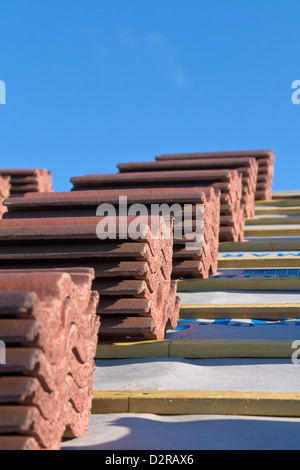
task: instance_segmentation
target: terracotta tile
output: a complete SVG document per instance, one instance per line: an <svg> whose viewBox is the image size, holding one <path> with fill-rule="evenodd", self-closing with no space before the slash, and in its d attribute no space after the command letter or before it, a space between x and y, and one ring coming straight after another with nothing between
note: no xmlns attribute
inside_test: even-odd
<svg viewBox="0 0 300 470"><path fill-rule="evenodd" d="M219 205L220 191L217 189L213 190L210 186L198 189L192 188L188 189L184 188L162 188L158 189L150 188L146 191L133 188L115 190L89 191L81 192L44 194L42 193L36 195L28 193L25 198L9 199L6 201L9 211L6 215L6 219L45 218L51 218L53 223L58 223L53 219L71 217L77 218L85 216L86 220L96 213L97 208L100 203L109 203L114 205L118 210L119 196L125 196L128 198L128 204L143 203L149 207L150 204L161 204L165 203L172 204L179 204L183 207L184 204L200 204L204 206L204 216L205 220L204 235L205 241L210 245L208 250L203 249L203 253L199 255L203 262L203 265L198 274L199 277L208 277L209 273L215 273L217 269L217 255L211 245L216 246L219 235L220 213ZM208 254L210 258L210 262L203 258ZM32 221L35 225L39 222Z"/></svg>
<svg viewBox="0 0 300 470"><path fill-rule="evenodd" d="M127 188L144 190L148 189L157 191L169 189L175 191L179 188L189 192L191 188L197 189L203 191L204 187L208 188L212 186L221 191L221 206L233 204L235 207L234 213L237 221L235 230L233 231L231 241L238 241L243 239L243 225L240 220L244 218L245 212L245 203L242 199L242 175L236 170L220 170L173 171L151 171L128 173L124 173L105 175L89 175L71 178L73 185L73 191L84 191L84 195L87 190L114 190ZM220 227L220 241L224 241L228 239L228 233L222 234L222 224Z"/></svg>
<svg viewBox="0 0 300 470"><path fill-rule="evenodd" d="M91 291L94 274L93 269L73 267L69 270L53 269L29 270L0 270L0 277L0 333L7 346L7 364L0 366L0 449L59 449L62 437L71 433L78 436L85 430L90 416L92 399L92 384L95 354L99 328L99 320L95 313L99 298L97 291Z"/></svg>
<svg viewBox="0 0 300 470"><path fill-rule="evenodd" d="M272 200L272 187L274 171L275 153L271 150L260 150L256 151L237 151L217 152L182 154L170 154L161 155L156 157L157 161L177 160L188 159L206 159L210 158L215 159L220 159L237 158L241 159L246 158L255 158L258 164L258 181L261 176L268 175L266 181L268 185L263 191L259 190L256 191L255 198L257 200L263 199L268 200Z"/></svg>

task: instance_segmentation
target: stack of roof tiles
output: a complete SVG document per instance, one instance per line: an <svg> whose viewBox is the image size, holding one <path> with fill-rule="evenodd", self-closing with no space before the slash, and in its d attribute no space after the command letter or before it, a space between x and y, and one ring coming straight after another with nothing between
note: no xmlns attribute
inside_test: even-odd
<svg viewBox="0 0 300 470"><path fill-rule="evenodd" d="M274 171L275 156L274 151L270 150L265 150L261 151L257 151L249 152L253 157L255 157L258 163L258 177L256 189L256 200L272 200L272 187L273 183Z"/></svg>
<svg viewBox="0 0 300 470"><path fill-rule="evenodd" d="M215 152L184 154L167 155L167 154L156 157L156 161L170 160L186 158L189 159L211 159L209 158L218 159L223 159L225 160L234 158L235 159L255 158L258 164L258 172L255 196L256 200L272 200L272 188L274 173L275 154L273 150L259 150L257 151L237 151Z"/></svg>
<svg viewBox="0 0 300 470"><path fill-rule="evenodd" d="M185 171L189 170L214 169L234 169L242 174L242 184L243 182L242 198L245 208L245 217L249 218L253 218L255 214L255 196L258 171L258 164L255 158L251 157L237 158L232 157L222 158L217 158L212 155L210 158L204 157L200 154L177 154L173 155L163 155L156 158L157 162L119 164L118 167L121 172L144 171L159 171L180 170Z"/></svg>
<svg viewBox="0 0 300 470"><path fill-rule="evenodd" d="M3 204L4 200L8 197L9 197L10 191L10 178L8 177L4 177L0 175L0 218L2 218L3 214L6 210L6 208Z"/></svg>
<svg viewBox="0 0 300 470"><path fill-rule="evenodd" d="M111 204L119 215L119 196L127 198L127 205L143 203L150 215L152 204L158 205L162 209L167 203L171 209L180 208L175 218L175 224L179 224L182 229L182 237L174 238L172 277L177 278L181 276L190 277L206 277L217 272L220 217L220 191L213 188L191 189L187 190L179 188L153 189L149 188L147 190L127 189L88 191L82 192L30 194L23 198L10 199L7 201L8 209L5 218L79 217L88 217L95 216L99 204ZM185 235L184 222L184 217L189 217L192 225L198 222L204 222L201 227L202 245L186 247L187 239ZM191 235L188 242L195 241L196 237ZM191 212L186 214L188 204ZM192 229L195 234L195 225Z"/></svg>
<svg viewBox="0 0 300 470"><path fill-rule="evenodd" d="M6 343L6 364L0 366L0 450L36 450L40 449L55 450L60 448L62 438L78 437L85 431L90 417L93 394L93 373L99 323L96 313L98 293L91 291L93 269L55 270L0 270L0 338Z"/></svg>
<svg viewBox="0 0 300 470"><path fill-rule="evenodd" d="M118 339L126 337L144 337L150 339L163 339L168 326L176 327L179 319L179 299L176 295L176 282L171 280L173 245L172 232L169 238L164 238L164 220L160 217L159 232L155 240L149 228L135 239L121 237L123 227L131 225L132 219L116 219L116 239L100 240L97 235L98 224L106 218L102 217L49 217L45 209L44 218L19 218L0 221L0 256L2 268L30 268L43 266L49 268L56 267L65 268L82 266L94 268L96 278L92 286L100 295L100 301L97 307L97 313L101 315L100 337ZM16 198L15 204L21 203L25 198Z"/></svg>
<svg viewBox="0 0 300 470"><path fill-rule="evenodd" d="M10 196L15 197L22 196L28 192L49 192L53 190L52 183L52 173L44 169L0 169L0 176L10 177L11 188L10 189Z"/></svg>
<svg viewBox="0 0 300 470"><path fill-rule="evenodd" d="M165 188L177 190L181 188L188 193L192 187L204 192L206 188L213 187L221 191L221 195L220 199L221 203L220 231L219 238L220 241L241 241L244 237L245 211L244 203L242 199L242 175L236 170L218 170L169 171L148 171L127 173L92 175L88 175L81 177L74 177L70 179L73 184L73 191L77 191L107 189L119 189L130 188L141 189L148 192L150 188L154 189Z"/></svg>

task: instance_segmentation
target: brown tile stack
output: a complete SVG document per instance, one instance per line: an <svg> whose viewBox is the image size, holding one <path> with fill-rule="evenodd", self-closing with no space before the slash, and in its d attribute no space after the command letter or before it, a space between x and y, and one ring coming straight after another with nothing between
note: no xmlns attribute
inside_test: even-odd
<svg viewBox="0 0 300 470"><path fill-rule="evenodd" d="M119 164L118 167L121 173L133 172L183 170L181 171L194 170L234 169L242 174L242 181L243 185L242 198L245 208L245 217L249 218L253 218L255 214L255 196L257 180L258 164L255 158L203 158L200 156L196 157L193 153L191 157L189 154L178 155L169 155L160 157L156 157L158 161L154 162L132 163Z"/></svg>
<svg viewBox="0 0 300 470"><path fill-rule="evenodd" d="M164 171L110 174L92 175L70 178L73 185L73 191L77 191L107 189L119 189L130 188L141 189L148 192L150 188L156 189L160 188L185 189L187 193L192 187L201 191L206 187L213 187L221 190L221 196L220 241L233 241L235 242L243 240L244 234L245 213L244 204L242 200L242 175L236 170L196 170L192 171Z"/></svg>
<svg viewBox="0 0 300 470"><path fill-rule="evenodd" d="M187 210L186 204L190 206L191 212L189 216L195 232L196 209L198 204L198 221L204 220L204 227L200 229L203 236L203 246L191 249L186 247L187 240L183 237L174 239L172 278L182 277L206 277L217 272L220 219L220 191L210 187L201 189L188 188L188 190L179 188L154 189L148 188L145 194L145 190L131 189L87 191L83 192L28 194L23 198L11 198L6 202L8 209L5 218L13 219L18 218L71 217L90 217L95 216L98 205L108 203L114 206L119 216L119 196L127 198L127 206L139 203L144 203L150 215L152 203L157 205L168 204L171 209L174 204L178 205L179 209L174 223L182 227L184 223L182 211Z"/></svg>
<svg viewBox="0 0 300 470"><path fill-rule="evenodd" d="M274 172L275 155L273 150L259 150L257 151L237 151L215 152L180 154L167 154L156 157L156 160L160 161L174 159L182 160L182 158L190 159L199 158L203 159L214 158L220 158L224 159L233 158L237 158L241 159L248 158L255 158L258 164L258 173L255 198L257 200L272 200L272 188Z"/></svg>
<svg viewBox="0 0 300 470"><path fill-rule="evenodd" d="M98 294L90 290L94 275L92 269L74 269L67 272L59 270L0 270L0 339L6 343L6 364L0 366L0 450L37 450L42 449L55 450L60 448L62 438L78 437L85 431L90 417L93 394L94 357L96 352L99 321L96 315L96 306L98 302Z"/></svg>
<svg viewBox="0 0 300 470"><path fill-rule="evenodd" d="M272 200L272 189L274 173L275 153L271 150L264 151L253 152L253 156L255 157L257 161L259 166L258 173L258 177L256 189L256 200Z"/></svg>
<svg viewBox="0 0 300 470"><path fill-rule="evenodd" d="M110 338L117 339L129 337L144 337L148 339L163 339L167 326L176 327L179 317L179 300L176 296L176 281L171 281L173 245L172 232L168 240L164 238L164 222L160 216L158 238L154 239L149 229L136 240L128 238L121 239L120 232L123 222L127 227L133 220L117 218L116 227L116 238L112 240L99 240L96 232L98 224L106 218L102 217L75 217L49 218L41 218L4 220L0 220L0 257L2 269L21 268L29 269L42 266L48 268L59 267L64 269L75 266L89 267L94 268L96 278L93 283L93 287L100 295L100 301L97 307L97 312L101 317L100 338Z"/></svg>
<svg viewBox="0 0 300 470"><path fill-rule="evenodd" d="M4 211L5 213L7 209L6 208L3 204L4 200L9 197L10 191L10 179L9 177L5 177L0 175L0 218L2 218Z"/></svg>
<svg viewBox="0 0 300 470"><path fill-rule="evenodd" d="M44 169L0 169L0 176L10 177L11 188L10 191L10 196L15 197L23 196L26 192L50 192L53 190L52 183L52 173Z"/></svg>

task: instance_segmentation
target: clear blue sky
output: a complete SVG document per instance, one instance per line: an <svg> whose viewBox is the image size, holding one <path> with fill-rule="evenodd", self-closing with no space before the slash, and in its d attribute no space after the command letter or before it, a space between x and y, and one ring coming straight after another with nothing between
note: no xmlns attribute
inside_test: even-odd
<svg viewBox="0 0 300 470"><path fill-rule="evenodd" d="M300 105L292 105L292 82L300 79L300 0L0 0L0 79L6 83L6 105L0 105L0 167L42 167L53 171L55 191L71 189L70 177L91 173L115 173L118 162L154 160L155 155L162 153L273 148L276 153L274 189L300 189Z"/></svg>

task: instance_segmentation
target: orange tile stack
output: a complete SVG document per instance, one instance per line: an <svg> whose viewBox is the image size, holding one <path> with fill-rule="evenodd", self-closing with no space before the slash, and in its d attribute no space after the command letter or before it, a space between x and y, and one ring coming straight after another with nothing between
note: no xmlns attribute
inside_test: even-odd
<svg viewBox="0 0 300 470"><path fill-rule="evenodd" d="M94 269L96 278L92 288L100 294L100 300L96 311L101 317L100 338L108 338L143 337L149 339L164 339L167 326L176 327L179 319L179 300L176 295L176 281L171 281L173 246L172 228L169 238L165 238L164 220L159 216L157 239L152 236L151 227L145 227L142 233L138 233L137 239L123 237L124 225L126 230L135 222L131 219L111 219L111 224L117 229L113 239L100 240L97 235L99 224L107 219L103 217L74 217L48 218L45 210L45 218L20 218L9 220L0 219L0 259L2 269L25 269L45 267L68 268L89 267Z"/></svg>
<svg viewBox="0 0 300 470"><path fill-rule="evenodd" d="M175 218L176 227L180 227L182 235L174 238L173 266L172 275L175 279L182 276L207 278L211 274L215 274L217 270L220 222L220 190L209 187L200 189L189 188L189 190L178 188L154 189L148 188L146 194L144 190L133 189L105 190L63 193L28 194L23 198L11 198L6 202L9 210L4 217L8 219L22 218L69 217L88 217L95 216L99 204L110 204L116 209L116 215L120 214L119 197L126 197L127 208L135 204L143 203L147 209L147 213L151 215L151 207L159 205L162 210L168 204L167 215L171 214L171 209L177 211ZM192 226L193 233L195 233L195 223L199 228L202 221L200 230L203 238L203 246L186 246L188 239L184 237L189 220ZM195 236L190 238L190 242L195 241ZM192 213L187 213L188 208Z"/></svg>
<svg viewBox="0 0 300 470"><path fill-rule="evenodd" d="M5 177L0 175L0 218L2 218L3 214L7 210L3 203L5 200L5 199L9 197L10 191L10 179L9 177Z"/></svg>
<svg viewBox="0 0 300 470"><path fill-rule="evenodd" d="M73 184L73 191L78 191L112 189L118 190L127 188L136 189L142 189L145 193L152 189L171 189L175 191L179 188L183 189L188 193L191 188L197 189L202 192L204 188L214 187L222 192L220 197L221 207L220 230L219 241L231 241L236 242L244 239L245 210L244 203L242 199L242 175L236 170L205 170L183 171L149 171L113 174L88 175L81 177L74 177L70 179Z"/></svg>
<svg viewBox="0 0 300 470"><path fill-rule="evenodd" d="M10 196L15 197L23 196L26 192L49 192L53 190L52 183L52 173L44 169L0 169L0 176L5 176L10 178L11 187L10 190Z"/></svg>
<svg viewBox="0 0 300 470"><path fill-rule="evenodd" d="M164 155L156 157L157 162L122 164L118 165L120 172L137 171L167 171L171 169L185 171L189 170L214 169L233 169L242 174L242 181L243 185L242 198L245 208L245 217L249 218L253 218L255 214L255 196L258 173L258 164L255 158L251 157L237 158L232 157L222 158L215 157L213 153L210 158L204 157L200 154L176 154L172 155Z"/></svg>
<svg viewBox="0 0 300 470"><path fill-rule="evenodd" d="M0 450L16 450L59 449L63 437L78 437L85 431L90 417L93 394L93 373L99 323L96 313L98 294L92 291L93 269L77 269L70 270L47 270L43 269L29 270L0 270L0 337L6 344L6 363L0 366Z"/></svg>
<svg viewBox="0 0 300 470"><path fill-rule="evenodd" d="M274 173L275 154L273 150L251 150L249 151L236 151L214 152L207 152L169 155L167 154L156 157L157 161L180 159L184 158L191 159L197 158L195 159L222 159L225 161L232 158L236 159L255 158L258 164L258 172L255 196L256 200L272 200L272 188Z"/></svg>

